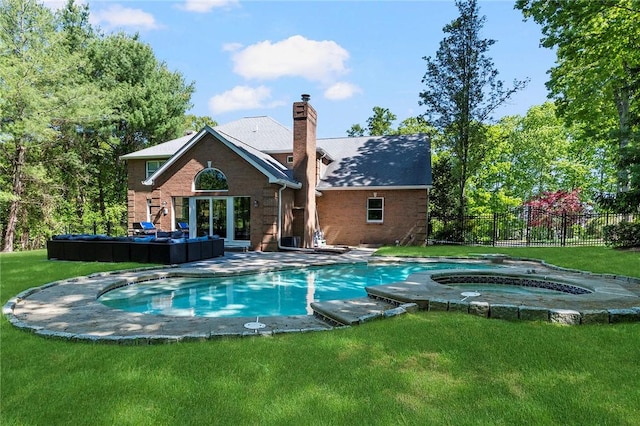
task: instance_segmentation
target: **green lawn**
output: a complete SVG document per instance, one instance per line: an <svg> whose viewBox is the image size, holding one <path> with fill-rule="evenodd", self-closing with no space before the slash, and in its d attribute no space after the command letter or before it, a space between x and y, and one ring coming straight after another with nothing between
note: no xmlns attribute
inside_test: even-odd
<svg viewBox="0 0 640 426"><path fill-rule="evenodd" d="M215 424L227 425L390 424L433 425L444 424L529 425L533 424L612 425L639 425L640 413L640 324L629 324L570 327L544 323L498 321L462 314L420 312L335 331L148 346L118 346L49 340L13 328L5 318L0 323L0 417L1 425L115 425L154 425ZM382 249L380 253L431 256L499 252L520 257L539 258L560 266L640 277L640 252L619 252L606 248L492 249L467 247L433 247L418 249ZM44 251L0 255L1 303L27 288L67 277L124 267L112 264L46 261Z"/></svg>

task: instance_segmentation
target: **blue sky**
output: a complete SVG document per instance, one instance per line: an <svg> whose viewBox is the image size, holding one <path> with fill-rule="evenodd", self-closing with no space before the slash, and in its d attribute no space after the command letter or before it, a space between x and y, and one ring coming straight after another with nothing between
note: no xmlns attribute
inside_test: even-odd
<svg viewBox="0 0 640 426"><path fill-rule="evenodd" d="M192 114L211 116L220 124L248 116L268 115L291 128L291 103L300 99L300 94L308 93L318 114L318 137L342 137L353 123L365 124L375 105L388 108L399 117L395 125L402 120L422 113L418 95L423 88L421 80L426 70L425 56L434 56L443 37L442 28L459 15L453 1L231 1L227 0L161 1L89 1L92 23L106 32L119 31L139 34L142 41L151 45L158 59L165 62L170 70L181 72L188 82L195 81ZM513 9L513 1L479 1L481 14L487 16L482 37L497 40L489 52L501 79L510 85L514 78L531 80L526 90L519 93L496 116L523 114L532 106L546 101L547 70L555 63L555 53L539 46L540 28L533 22L523 22L521 12Z"/></svg>

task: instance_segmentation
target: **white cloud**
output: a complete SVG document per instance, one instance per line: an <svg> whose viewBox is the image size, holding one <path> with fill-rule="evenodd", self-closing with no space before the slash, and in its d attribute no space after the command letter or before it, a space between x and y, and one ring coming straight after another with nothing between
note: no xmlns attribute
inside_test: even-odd
<svg viewBox="0 0 640 426"><path fill-rule="evenodd" d="M140 9L127 8L119 4L111 4L109 7L91 12L90 19L91 24L98 25L107 30L118 28L132 28L138 30L148 30L160 28L153 15L146 12Z"/></svg>
<svg viewBox="0 0 640 426"><path fill-rule="evenodd" d="M239 0L186 0L181 7L183 9L191 12L202 13L207 13L215 8L219 8L237 5Z"/></svg>
<svg viewBox="0 0 640 426"><path fill-rule="evenodd" d="M211 97L208 103L210 111L215 114L239 110L272 108L282 106L285 102L275 101L269 101L271 97L271 89L264 86L255 87L243 86L237 86L232 89L221 94L215 95Z"/></svg>
<svg viewBox="0 0 640 426"><path fill-rule="evenodd" d="M359 87L353 84L346 82L337 82L326 89L324 93L324 97L330 100L340 100L347 99L362 91Z"/></svg>
<svg viewBox="0 0 640 426"><path fill-rule="evenodd" d="M234 71L246 79L276 79L282 77L301 77L311 81L332 81L337 76L349 72L345 64L350 54L336 42L327 40L323 41L310 40L299 35L274 43L268 40L251 45L239 51L233 55Z"/></svg>

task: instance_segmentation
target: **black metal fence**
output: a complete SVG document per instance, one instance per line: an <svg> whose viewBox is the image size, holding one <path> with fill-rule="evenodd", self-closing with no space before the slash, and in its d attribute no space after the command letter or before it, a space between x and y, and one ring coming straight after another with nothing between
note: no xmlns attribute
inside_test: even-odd
<svg viewBox="0 0 640 426"><path fill-rule="evenodd" d="M604 245L604 227L625 221L630 222L640 219L640 214L585 213L581 214L564 213L558 214L538 209L524 207L505 213L496 213L485 215L454 217L446 217L430 216L427 237L429 244L448 243L502 246L591 246Z"/></svg>
<svg viewBox="0 0 640 426"><path fill-rule="evenodd" d="M64 233L71 234L103 234L111 236L127 236L127 222L122 222L118 223L109 221L97 222L95 221L90 223L69 223L61 225Z"/></svg>

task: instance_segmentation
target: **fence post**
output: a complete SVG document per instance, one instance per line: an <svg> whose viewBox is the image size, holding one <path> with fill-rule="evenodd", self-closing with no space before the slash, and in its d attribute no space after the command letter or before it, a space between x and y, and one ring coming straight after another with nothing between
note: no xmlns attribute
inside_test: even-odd
<svg viewBox="0 0 640 426"><path fill-rule="evenodd" d="M498 214L494 212L493 215L493 223L492 242L492 246L496 247L495 246L497 241L498 235L498 230L497 226L498 220Z"/></svg>
<svg viewBox="0 0 640 426"><path fill-rule="evenodd" d="M567 212L563 210L562 217L562 227L561 242L561 246L565 246L566 245L567 227Z"/></svg>
<svg viewBox="0 0 640 426"><path fill-rule="evenodd" d="M528 208L527 211L526 230L526 246L528 247L530 244L530 236L531 212L531 208Z"/></svg>

